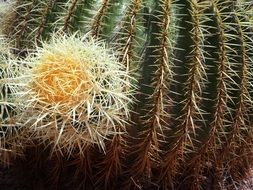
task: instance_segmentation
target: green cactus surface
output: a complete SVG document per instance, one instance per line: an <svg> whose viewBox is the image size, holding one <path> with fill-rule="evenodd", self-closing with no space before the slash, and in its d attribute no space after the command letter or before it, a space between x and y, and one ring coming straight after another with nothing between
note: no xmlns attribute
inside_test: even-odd
<svg viewBox="0 0 253 190"><path fill-rule="evenodd" d="M253 16L252 3L240 0L14 0L3 15L0 31L7 42L1 41L0 54L0 162L11 164L25 160L25 166L42 173L46 185L52 189L132 189L140 190L159 189L164 190L239 189L243 181L248 177L253 166Z"/></svg>

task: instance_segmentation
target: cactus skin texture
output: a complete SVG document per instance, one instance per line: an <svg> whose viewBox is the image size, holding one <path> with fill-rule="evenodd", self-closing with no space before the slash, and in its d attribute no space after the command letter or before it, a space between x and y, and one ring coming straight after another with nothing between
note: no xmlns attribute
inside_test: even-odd
<svg viewBox="0 0 253 190"><path fill-rule="evenodd" d="M43 114L49 107L45 106L38 110L33 104L27 116L25 111L16 113L17 107L11 108L16 114L5 119L12 119L27 129L36 126L34 131L19 136L28 135L30 141L39 142L40 146L24 144L28 150L32 149L34 153L29 153L26 157L35 161L29 164L41 163L40 169L48 176L52 189L169 189L195 190L206 189L237 189L252 169L253 151L253 48L252 5L246 1L232 0L102 0L16 0L3 22L2 33L8 37L17 60L30 68L26 61L37 48L44 48L43 42L48 43L57 39L56 36L75 35L76 31L81 36L86 35L95 40L104 41L131 77L119 77L129 84L124 87L125 97L135 91L130 116L119 125L112 123L114 132L106 135L95 143L87 143L87 138L81 134L60 138L52 137L47 127L51 125L50 117L54 117L54 110L48 115ZM31 122L31 114L43 110L35 117L46 117L42 122ZM1 69L0 87L3 88L2 78L6 75ZM17 101L18 109L22 111L22 102ZM71 64L67 57L62 64ZM22 78L19 72L19 77L15 75L13 80ZM57 98L49 96L45 101ZM7 110L1 103L1 110ZM104 125L97 120L97 125ZM21 120L16 117L21 114ZM6 122L2 120L1 127ZM45 159L46 154L51 155ZM1 93L1 99L5 98ZM60 130L59 134L65 134Z"/></svg>

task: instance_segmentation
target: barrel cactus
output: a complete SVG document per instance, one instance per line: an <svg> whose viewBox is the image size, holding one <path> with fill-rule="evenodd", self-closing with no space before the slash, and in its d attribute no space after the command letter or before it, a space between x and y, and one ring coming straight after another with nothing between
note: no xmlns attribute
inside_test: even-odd
<svg viewBox="0 0 253 190"><path fill-rule="evenodd" d="M251 4L245 1L233 0L107 0L16 0L11 5L11 9L2 21L1 31L10 41L13 59L4 63L16 65L10 68L19 70L8 81L15 81L9 85L14 91L8 92L10 97L15 97L14 102L15 106L11 108L15 124L21 125L22 132L21 136L26 136L30 143L24 142L21 148L39 145L45 147L32 157L40 157L48 155L42 168L49 175L53 189L130 189L236 189L248 175L252 166L253 152L253 85L253 34ZM69 184L64 183L68 179Z"/></svg>
<svg viewBox="0 0 253 190"><path fill-rule="evenodd" d="M32 126L37 134L34 135L40 140L47 141L53 141L55 148L61 150L66 149L67 153L71 153L74 147L79 147L80 153L89 143L96 144L103 150L105 149L104 140L108 136L119 132L117 128L121 128L125 131L124 126L126 122L124 118L127 118L129 113L127 105L132 100L128 97L130 94L130 88L129 77L122 64L119 63L114 56L110 55L107 49L98 41L93 39L80 38L73 36L69 37L56 35L50 44L44 44L42 48L38 48L35 54L20 62L20 77L13 79L16 83L19 95L18 99L23 109L22 113L19 117L20 122Z"/></svg>

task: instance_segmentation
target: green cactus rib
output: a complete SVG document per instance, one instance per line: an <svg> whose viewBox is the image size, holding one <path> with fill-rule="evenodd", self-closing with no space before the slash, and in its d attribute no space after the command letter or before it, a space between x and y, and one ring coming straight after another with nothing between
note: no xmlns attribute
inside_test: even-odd
<svg viewBox="0 0 253 190"><path fill-rule="evenodd" d="M249 71L250 60L246 54L247 50L245 48L249 46L247 41L244 40L245 36L241 22L238 16L235 13L234 17L235 21L234 27L238 30L238 34L237 38L239 38L240 49L239 49L240 63L239 67L241 71L239 72L240 76L237 76L240 78L239 87L238 100L235 111L235 115L231 125L232 130L230 131L224 146L222 148L218 158L218 163L221 167L220 171L220 175L222 178L222 170L224 170L223 165L233 159L236 156L231 154L235 154L235 150L238 145L241 146L243 142L241 141L243 138L241 132L247 130L248 126L250 122L249 114L247 112L251 105L252 100L248 91L250 84L248 80L252 75ZM237 142L237 146L236 144L232 142Z"/></svg>
<svg viewBox="0 0 253 190"><path fill-rule="evenodd" d="M38 42L40 40L44 30L45 30L45 27L47 20L48 17L50 12L52 9L56 1L57 0L51 0L45 3L45 9L43 10L43 14L40 20L37 31L35 37L36 41Z"/></svg>
<svg viewBox="0 0 253 190"><path fill-rule="evenodd" d="M203 144L191 161L190 167L194 168L192 172L193 172L193 178L191 189L194 189L194 186L200 188L201 186L203 171L204 168L208 168L209 165L215 164L215 152L218 150L221 143L220 141L225 133L225 129L226 115L232 110L228 106L228 102L230 98L228 92L229 94L229 86L232 82L227 74L230 68L229 63L228 52L226 40L227 36L225 28L229 26L227 23L224 23L224 17L227 16L225 11L223 12L219 9L218 4L221 5L216 1L212 1L212 6L216 14L216 21L219 33L218 40L218 59L216 63L218 67L217 74L217 95L214 108L213 114L213 118L209 124L209 133L207 139L202 142ZM198 163L200 164L194 164L194 162ZM197 184L197 186L194 185Z"/></svg>
<svg viewBox="0 0 253 190"><path fill-rule="evenodd" d="M18 19L14 18L14 21L13 26L17 26L13 29L12 33L9 33L11 37L12 36L14 35L16 39L15 44L16 42L15 46L19 49L21 47L25 37L23 36L27 35L26 30L31 22L34 22L33 17L33 6L34 8L37 4L37 0L33 0L35 1L27 2L27 4L21 4L21 2L20 1L16 2L20 4L20 5L16 11L19 18Z"/></svg>
<svg viewBox="0 0 253 190"><path fill-rule="evenodd" d="M79 0L77 4L76 5L75 11L73 13L69 24L71 27L70 33L71 32L75 32L79 30L79 31L83 32L87 32L88 29L87 29L86 25L90 25L90 18L93 14L90 10L94 9L93 8L93 4L97 1L93 0Z"/></svg>
<svg viewBox="0 0 253 190"><path fill-rule="evenodd" d="M242 113L242 109L245 105L243 104L249 104L250 100L248 98L247 91L248 87L245 86L247 83L244 78L245 74L248 70L241 61L234 64L239 64L240 66L237 67L244 69L242 71L241 81L239 85L235 84L233 88L228 86L233 86L236 80L232 80L239 76L230 77L234 75L241 72L236 70L230 70L234 67L227 65L232 64L236 61L237 56L234 52L232 48L234 48L232 44L227 44L228 38L234 39L234 36L228 36L232 32L226 33L233 27L238 26L237 24L231 23L226 23L224 18L228 19L230 12L223 12L219 13L218 4L221 5L221 4L214 1L212 3L213 7L219 15L217 18L217 24L223 28L219 28L219 43L218 47L220 48L219 59L218 75L218 79L217 83L219 92L216 101L217 101L214 112L214 120L211 122L209 136L206 141L204 141L203 145L200 150L196 152L196 156L191 158L190 171L188 174L193 172L193 180L190 179L189 181L192 185L191 189L196 189L196 184L200 188L203 181L203 177L204 168L208 169L212 164L216 165L217 170L219 163L218 157L222 157L221 154L229 160L228 152L218 151L223 145L222 138L229 146L229 138L234 138L236 131L239 132L238 130L244 130L244 125L248 125L247 113ZM234 101L230 103L224 103L228 100L233 100L229 95L232 91L231 89L239 91L239 97L244 96L247 100L239 99L236 106ZM226 112L230 114L235 111L235 118L237 118L231 125L229 124L224 125L224 122L228 122L225 120L232 120L232 118L221 116L221 114L226 115ZM245 124L238 126L238 119ZM231 136L225 135L228 131L226 130L230 130ZM224 173L219 176L223 179L218 180L223 181L224 177ZM231 146L230 153L235 154ZM241 139L239 137L239 141L235 141L240 144ZM230 105L230 110L225 111ZM244 48L242 55L246 52ZM224 172L225 167L224 169L221 165L222 170ZM233 89L239 87L241 89ZM206 160L204 155L207 155ZM215 176L218 177L219 173ZM231 132L230 128L233 128ZM236 146L239 144L233 144ZM240 63L243 65L241 67ZM227 73L229 73L229 78ZM225 144L224 148L227 146Z"/></svg>
<svg viewBox="0 0 253 190"><path fill-rule="evenodd" d="M228 125L227 121L229 121L232 119L230 115L234 107L234 102L228 102L232 100L230 96L231 92L231 88L235 82L232 78L228 73L234 73L231 66L230 66L232 58L229 56L232 56L229 47L232 48L227 42L233 38L227 31L229 32L231 25L225 21L229 14L226 9L222 8L222 2L216 1L212 1L212 5L215 13L217 17L217 23L219 34L219 43L218 50L219 48L218 77L218 82L217 87L218 91L216 103L213 120L210 125L210 132L207 143L206 147L203 149L207 149L202 153L207 154L206 162L216 165L216 158L217 152L223 144L222 139L226 139L226 125Z"/></svg>
<svg viewBox="0 0 253 190"><path fill-rule="evenodd" d="M139 19L139 15L141 15L142 9L142 1L140 0L132 0L127 9L123 17L122 26L115 36L116 39L113 40L113 42L117 48L117 49L120 53L120 61L125 65L126 65L128 71L133 68L133 62L138 54L135 52L137 48L136 49L138 38L138 28L140 23Z"/></svg>
<svg viewBox="0 0 253 190"><path fill-rule="evenodd" d="M232 128L226 142L221 151L219 163L221 165L225 163L230 163L232 164L227 164L228 170L233 179L240 180L245 175L242 171L238 176L237 172L233 171L237 164L232 162L242 155L248 155L246 156L242 156L241 163L247 163L252 158L252 154L250 150L243 152L238 147L248 147L249 144L252 144L252 136L251 125L250 123L252 115L250 112L252 105L251 92L249 91L251 83L250 81L252 78L252 74L251 72L252 68L251 64L252 60L249 55L253 55L251 50L252 46L252 40L250 36L249 37L250 31L248 25L243 24L245 19L240 9L236 14L234 14L235 23L235 27L238 32L239 45L240 43L238 54L241 64L240 66L241 70L240 74L239 93L239 99L237 103L236 114L234 118ZM250 138L245 138L244 133L249 134ZM244 168L249 168L251 167L245 164ZM240 150L238 154L238 149ZM237 144L233 143L236 142Z"/></svg>
<svg viewBox="0 0 253 190"><path fill-rule="evenodd" d="M38 47L43 46L44 41L50 41L53 35L71 35L76 34L87 35L94 40L103 40L111 48L110 53L117 55L118 63L123 65L131 77L122 79L127 83L133 83L135 87L128 86L123 91L130 94L135 90L134 103L128 107L133 110L126 122L119 113L117 119L118 123L112 124L116 133L103 136L103 131L97 131L102 148L95 143L82 144L87 137L79 134L71 138L83 138L72 147L65 145L56 152L53 146L50 158L55 167L49 175L54 188L61 188L62 173L72 171L75 186L82 189L173 189L196 190L211 188L216 189L235 188L247 175L252 166L253 152L253 114L253 86L253 41L252 16L249 3L236 0L119 0L16 0L12 10L3 22L3 32L11 41L12 50L27 51L28 55ZM15 115L20 113L10 102L8 106L1 104L0 121L0 151L3 146L1 139L7 132L1 127L6 125L6 118L17 121ZM5 74L0 69L0 102L7 102L6 98L15 98L15 92L9 92L2 82ZM15 139L8 144L17 152L17 145L26 134L21 133L20 138ZM56 123L61 122L56 115L48 116L39 115L45 122L40 130L47 125L47 117L53 117ZM41 144L50 148L53 143L50 137ZM115 101L113 94L110 100L103 99L101 104ZM95 114L101 120L98 126L104 121L101 113ZM15 55L21 60L27 55ZM82 123L77 125L86 129L87 125ZM9 123L11 129L15 130L13 123ZM30 136L32 141L36 133ZM11 82L8 87L14 87ZM15 75L16 64L13 68ZM109 84L106 77L104 82ZM65 139L66 143L72 139ZM97 122L91 118L92 122Z"/></svg>
<svg viewBox="0 0 253 190"><path fill-rule="evenodd" d="M157 1L158 10L154 14L155 16L150 19L151 30L151 34L156 36L150 40L149 48L147 50L146 64L143 68L143 76L145 80L150 79L151 86L153 90L152 94L147 99L146 106L141 107L143 108L145 113L144 118L140 118L140 122L138 125L143 126L139 133L141 141L135 145L133 150L136 155L135 162L129 172L131 176L131 181L127 182L130 185L142 184L145 180L150 181L153 179L152 169L157 162L159 162L159 153L160 145L159 141L162 137L165 124L165 120L169 117L164 110L168 107L166 100L169 98L166 97L168 81L167 78L170 72L170 61L168 49L169 49L169 30L171 10L172 1ZM143 173L146 173L147 179L143 178ZM147 72L149 68L153 72ZM150 74L153 76L144 76Z"/></svg>
<svg viewBox="0 0 253 190"><path fill-rule="evenodd" d="M61 30L66 31L69 26L69 23L73 14L75 10L75 8L78 2L78 0L73 0L67 12L67 14L65 18L64 19L63 29Z"/></svg>
<svg viewBox="0 0 253 190"><path fill-rule="evenodd" d="M101 29L101 27L103 16L105 16L105 12L106 12L109 6L110 1L108 0L104 0L102 3L102 5L98 11L98 13L95 17L91 27L91 32L93 36L98 37Z"/></svg>
<svg viewBox="0 0 253 190"><path fill-rule="evenodd" d="M124 13L124 7L122 7L122 4L125 3L123 0L112 0L114 1L110 1L109 5L108 3L108 8L104 16L103 17L103 25L101 37L107 39L110 43L110 39L115 28L114 29L115 24L113 23L120 23L121 19L121 18L123 15L121 12L123 11Z"/></svg>
<svg viewBox="0 0 253 190"><path fill-rule="evenodd" d="M170 147L164 157L164 163L162 166L161 176L160 179L164 186L164 188L174 188L173 183L175 177L178 173L182 164L185 162L185 156L189 153L194 150L194 138L196 135L196 130L204 123L201 110L199 106L201 99L202 90L206 76L203 61L204 59L202 46L204 35L203 25L201 27L201 23L203 8L206 2L199 3L198 1L194 2L188 1L186 6L182 9L187 11L184 14L191 16L191 20L185 22L189 22L188 29L191 35L183 37L183 41L187 40L189 44L189 50L187 50L187 60L181 60L179 64L185 63L184 68L189 73L182 79L184 80L182 88L185 93L180 98L180 104L181 109L179 110L180 116L174 120L177 125L173 133L175 133L174 137L170 140L173 142L169 144L169 148Z"/></svg>
<svg viewBox="0 0 253 190"><path fill-rule="evenodd" d="M83 33L86 30L84 25L90 15L91 5L95 3L91 0L82 1L84 0L67 1L63 0L49 0L45 1L39 0L35 0L33 1L16 1L16 7L11 13L9 17L6 21L6 25L4 31L5 34L14 40L14 47L22 50L28 48L33 48L36 42L38 43L41 39L46 40L50 37L52 32L59 30L67 32L72 32L80 29Z"/></svg>

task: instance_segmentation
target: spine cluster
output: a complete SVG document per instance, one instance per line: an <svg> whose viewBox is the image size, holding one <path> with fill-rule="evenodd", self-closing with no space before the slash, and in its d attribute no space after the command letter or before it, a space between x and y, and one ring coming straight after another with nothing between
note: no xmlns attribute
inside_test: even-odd
<svg viewBox="0 0 253 190"><path fill-rule="evenodd" d="M0 160L8 160L7 152L11 151L15 155L22 154L22 150L35 142L50 149L50 158L55 164L54 173L49 174L55 177L54 184L60 184L61 173L73 166L77 168L74 173L76 185L81 185L86 188L91 187L109 189L205 189L211 181L214 189L234 188L247 174L251 167L253 138L252 117L253 48L252 9L250 3L237 0L97 0L17 0L12 3L4 19L0 20L3 26L0 31L9 40L8 53L0 51L0 122Z"/></svg>

